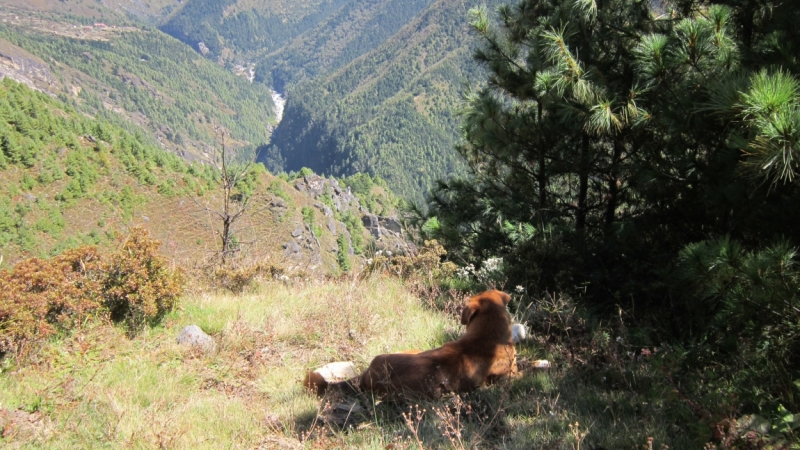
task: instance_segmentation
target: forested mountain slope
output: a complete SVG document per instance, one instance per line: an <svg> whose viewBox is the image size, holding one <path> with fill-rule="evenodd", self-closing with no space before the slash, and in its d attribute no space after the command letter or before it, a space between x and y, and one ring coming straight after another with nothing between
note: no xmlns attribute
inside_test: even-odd
<svg viewBox="0 0 800 450"><path fill-rule="evenodd" d="M275 124L272 98L267 86L250 82L205 59L178 41L159 31L148 27L118 26L114 24L81 25L79 19L57 18L24 10L13 10L0 13L4 20L0 25L0 73L59 97L84 113L103 118L131 131L142 128L150 132L161 147L190 158L204 158L217 136L216 127L229 131L231 146L259 146L269 141L271 127Z"/></svg>
<svg viewBox="0 0 800 450"><path fill-rule="evenodd" d="M201 40L209 51L206 55L221 62L248 61L257 64L256 79L288 94L288 103L284 118L274 134L271 145L262 149L262 159L272 171L295 170L305 166L324 173L342 175L363 171L382 176L394 190L407 198L420 201L434 180L464 170L453 148L458 136L459 125L455 115L465 83L480 78L481 69L471 60L472 37L467 27L468 9L478 3L447 0L316 1L290 7L278 1L258 5L244 0L220 2L189 0L161 29L196 47ZM501 2L489 1L490 9Z"/></svg>
<svg viewBox="0 0 800 450"><path fill-rule="evenodd" d="M287 84L293 84L329 74L382 45L431 4L431 0L376 0L371 2L357 1L349 1L314 28L298 36L276 51L270 52L258 59L257 80L272 84L282 91Z"/></svg>
<svg viewBox="0 0 800 450"><path fill-rule="evenodd" d="M164 243L161 252L185 267L194 267L213 260L220 250L222 221L218 215L224 202L220 169L208 164L190 163L148 142L141 133L133 134L103 119L90 118L69 105L7 78L0 81L0 269L29 256L48 257L81 245L113 247L131 226L140 225ZM380 180L361 175L344 179L324 179L306 171L295 178L271 176L259 165L253 165L234 186L230 204L237 211L245 198L249 206L230 228L236 262L247 264L269 260L287 267L301 267L308 273L330 274L356 267L356 258L368 249L383 248L396 251L406 245L397 231L386 230L398 221L378 216L394 214L398 200Z"/></svg>
<svg viewBox="0 0 800 450"><path fill-rule="evenodd" d="M455 114L465 83L479 78L481 71L471 60L471 36L466 26L469 4L452 0L436 0L382 45L328 75L299 83L288 91L289 100L283 121L273 136L273 147L263 153L270 168L284 163L287 169L308 166L319 172L339 174L366 171L383 176L397 193L418 201L435 180L460 172L464 168L454 148L458 135L459 121Z"/></svg>
<svg viewBox="0 0 800 450"><path fill-rule="evenodd" d="M263 2L248 0L189 0L160 27L163 31L177 38L196 49L204 48L203 52L212 58L223 60L235 57L251 57L256 54L277 50L282 45L298 35L314 27L350 0L313 0L302 2L283 0Z"/></svg>

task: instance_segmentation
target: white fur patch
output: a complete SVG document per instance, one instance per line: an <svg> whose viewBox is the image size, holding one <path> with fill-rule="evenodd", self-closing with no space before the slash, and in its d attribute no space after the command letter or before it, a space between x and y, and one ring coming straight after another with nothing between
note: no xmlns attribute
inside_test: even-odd
<svg viewBox="0 0 800 450"><path fill-rule="evenodd" d="M512 341L515 345L519 343L527 338L527 331L526 327L522 324L513 324L511 328L512 334Z"/></svg>
<svg viewBox="0 0 800 450"><path fill-rule="evenodd" d="M336 362L330 363L314 371L322 376L325 381L329 383L347 380L356 376L355 367L353 363L348 361L349 362Z"/></svg>

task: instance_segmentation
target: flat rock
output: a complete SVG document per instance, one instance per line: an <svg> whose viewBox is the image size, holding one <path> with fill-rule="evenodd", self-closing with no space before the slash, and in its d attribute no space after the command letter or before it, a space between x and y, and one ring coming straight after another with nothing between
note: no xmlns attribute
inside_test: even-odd
<svg viewBox="0 0 800 450"><path fill-rule="evenodd" d="M330 383L334 382L347 380L356 376L355 366L352 362L348 361L344 362L335 362L327 364L324 366L315 370L314 372L319 374L326 381Z"/></svg>

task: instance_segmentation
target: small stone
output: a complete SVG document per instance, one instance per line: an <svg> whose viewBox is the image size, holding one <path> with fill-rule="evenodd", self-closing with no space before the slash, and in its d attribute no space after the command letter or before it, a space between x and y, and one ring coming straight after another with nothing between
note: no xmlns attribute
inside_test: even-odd
<svg viewBox="0 0 800 450"><path fill-rule="evenodd" d="M204 351L213 351L216 347L216 342L197 325L189 325L181 330L177 337L178 344L201 348Z"/></svg>
<svg viewBox="0 0 800 450"><path fill-rule="evenodd" d="M533 361L532 366L533 368L538 369L548 369L552 366L548 360L535 360L537 361Z"/></svg>

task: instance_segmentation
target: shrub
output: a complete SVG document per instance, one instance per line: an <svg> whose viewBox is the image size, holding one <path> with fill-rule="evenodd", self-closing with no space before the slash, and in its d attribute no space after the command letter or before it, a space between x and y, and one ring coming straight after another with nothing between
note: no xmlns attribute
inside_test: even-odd
<svg viewBox="0 0 800 450"><path fill-rule="evenodd" d="M179 271L169 269L165 258L158 254L160 242L151 238L145 229L136 226L127 238L119 251L113 254L103 266L104 275L101 287L103 292L104 304L111 315L112 320L125 322L131 329L138 327L145 323L155 321L172 309L178 296L183 292L183 274Z"/></svg>
<svg viewBox="0 0 800 450"><path fill-rule="evenodd" d="M454 263L445 260L447 253L441 244L434 240L432 241L425 241L423 246L416 255L394 255L386 251L377 251L372 259L368 259L365 269L366 274L383 273L395 276L405 280L405 284L415 293L430 300L437 299L443 288L447 289L446 283L454 277L457 267Z"/></svg>
<svg viewBox="0 0 800 450"><path fill-rule="evenodd" d="M287 204L291 204L292 200L290 196L283 190L283 183L276 179L271 181L267 191L284 200Z"/></svg>
<svg viewBox="0 0 800 450"><path fill-rule="evenodd" d="M173 306L183 287L182 273L169 270L164 259L156 253L160 243L150 238L144 229L135 228L118 252L104 257L93 247L84 247L68 251L49 260L34 258L20 262L10 271L0 270L0 353L18 352L25 347L61 331L70 330L92 316L108 317L125 323L131 331L142 324L158 319Z"/></svg>
<svg viewBox="0 0 800 450"><path fill-rule="evenodd" d="M277 278L284 275L284 269L268 264L259 263L248 266L236 268L222 267L215 269L212 275L212 281L215 285L223 288L235 293L241 293L257 279L260 277Z"/></svg>
<svg viewBox="0 0 800 450"><path fill-rule="evenodd" d="M67 329L79 324L83 317L99 309L97 277L100 265L100 257L96 249L91 246L65 252L61 255L49 260L34 258L18 263L12 271L0 271L0 352L18 351L26 344L32 341L48 337L61 329Z"/></svg>
<svg viewBox="0 0 800 450"><path fill-rule="evenodd" d="M344 234L340 234L337 239L337 258L339 266L343 272L348 272L351 270L352 266L349 256L349 245L346 238Z"/></svg>
<svg viewBox="0 0 800 450"><path fill-rule="evenodd" d="M351 236L351 244L356 254L363 254L366 245L364 235L366 231L360 219L349 211L346 211L341 217L342 222L344 223Z"/></svg>
<svg viewBox="0 0 800 450"><path fill-rule="evenodd" d="M683 332L685 341L691 343L684 364L693 368L704 368L706 376L713 377L715 389L709 389L705 380L699 380L700 389L710 404L718 404L718 399L713 396L735 396L747 411L773 411L781 404L794 410L800 409L800 400L794 394L800 375L800 267L797 249L784 241L766 248L750 251L737 241L724 238L689 245L681 253L679 268L681 272L679 285L688 289L680 299L684 312L675 328Z"/></svg>
<svg viewBox="0 0 800 450"><path fill-rule="evenodd" d="M378 251L372 260L368 261L368 271L382 270L401 278L407 279L420 276L431 281L452 277L455 273L457 267L454 263L443 260L447 253L443 246L435 240L426 241L417 255L393 255L388 252Z"/></svg>

